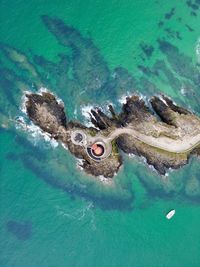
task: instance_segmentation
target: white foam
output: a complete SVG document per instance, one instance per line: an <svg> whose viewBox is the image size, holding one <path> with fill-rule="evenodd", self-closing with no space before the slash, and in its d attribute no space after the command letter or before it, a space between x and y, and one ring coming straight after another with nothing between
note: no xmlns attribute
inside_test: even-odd
<svg viewBox="0 0 200 267"><path fill-rule="evenodd" d="M74 113L74 118L77 119L77 108L75 108Z"/></svg>
<svg viewBox="0 0 200 267"><path fill-rule="evenodd" d="M131 153L129 153L128 156L130 158L135 158L137 156L135 154Z"/></svg>
<svg viewBox="0 0 200 267"><path fill-rule="evenodd" d="M1 126L2 128L7 129L8 129L8 125L4 123L2 123Z"/></svg>
<svg viewBox="0 0 200 267"><path fill-rule="evenodd" d="M200 38L198 38L195 48L196 55L198 63L200 63Z"/></svg>
<svg viewBox="0 0 200 267"><path fill-rule="evenodd" d="M106 109L108 110L109 109L109 105L113 106L114 109L115 105L113 102L112 102L108 100L106 103Z"/></svg>
<svg viewBox="0 0 200 267"><path fill-rule="evenodd" d="M44 142L49 142L52 147L55 148L58 146L58 142L54 139L50 137L52 136L50 134L43 131L37 126L32 123L26 123L25 119L23 116L19 116L16 120L16 128L20 128L29 132L31 136L33 139L34 144L36 145L38 141L42 138L46 141ZM20 110L25 114L27 115L26 104L26 103L28 99L26 96L27 94L31 94L33 92L26 90L28 91L25 91L23 96L22 97L22 102ZM43 92L47 93L47 92L51 93L48 89L44 87L41 87L37 93L38 94L42 95ZM53 92L52 94L55 96L58 103L64 105L63 101L57 97ZM63 145L63 146L66 150L68 148Z"/></svg>
<svg viewBox="0 0 200 267"><path fill-rule="evenodd" d="M84 206L79 209L76 209L72 210L71 208L70 212L66 207L62 207L58 205L55 206L55 211L56 209L57 216L60 216L64 218L75 220L76 222L79 221L83 220L86 217L90 219L90 222L93 230L97 229L96 228L96 226L94 223L94 217L93 208L94 206L92 202L88 202L85 206L85 200L84 202Z"/></svg>
<svg viewBox="0 0 200 267"><path fill-rule="evenodd" d="M167 106L168 106L168 105L166 101L166 100L161 97L162 102Z"/></svg>
<svg viewBox="0 0 200 267"><path fill-rule="evenodd" d="M81 112L84 117L88 119L90 119L90 113L91 109L94 109L94 106L92 105L83 105L85 106L81 106Z"/></svg>
<svg viewBox="0 0 200 267"><path fill-rule="evenodd" d="M22 97L22 103L20 109L24 114L28 114L26 112L26 103L28 99L26 96L27 94L31 94L31 92L29 91L24 91L24 93Z"/></svg>
<svg viewBox="0 0 200 267"><path fill-rule="evenodd" d="M85 118L84 123L87 127L91 127L95 128L90 119L90 115L93 116L90 112L91 112L91 109L95 109L95 107L93 105L89 104L87 105L81 106L81 112L82 114Z"/></svg>
<svg viewBox="0 0 200 267"><path fill-rule="evenodd" d="M63 106L64 108L64 101L63 103L62 99L59 98L56 94L51 92L50 90L45 87L41 87L37 93L40 95L42 95L42 93L49 93L54 95L58 103L59 104Z"/></svg>
<svg viewBox="0 0 200 267"><path fill-rule="evenodd" d="M28 95L34 93L32 92L27 90L25 91L24 92L24 93L22 97L22 103L20 109L24 114L27 114L26 109L26 103L28 100L29 99L25 96L28 94ZM37 94L42 95L43 92L49 92L47 88L43 87L41 87L37 93Z"/></svg>
<svg viewBox="0 0 200 267"><path fill-rule="evenodd" d="M18 129L21 129L28 132L30 134L31 138L31 141L35 144L33 145L37 145L38 141L39 141L42 139L49 143L53 148L56 148L58 146L58 142L54 139L52 139L50 134L42 131L39 127L35 125L31 122L30 124L27 124L24 117L20 116L18 117L17 117L15 126L17 130Z"/></svg>
<svg viewBox="0 0 200 267"><path fill-rule="evenodd" d="M183 84L180 91L183 96L185 96L187 91L185 87L184 88Z"/></svg>
<svg viewBox="0 0 200 267"><path fill-rule="evenodd" d="M128 91L127 93L121 96L118 100L118 102L122 105L126 103L127 101L127 97L130 97L131 95L130 91L129 93Z"/></svg>
<svg viewBox="0 0 200 267"><path fill-rule="evenodd" d="M45 93L49 93L49 90L45 87L41 87L38 92L38 94L42 95L43 91Z"/></svg>
<svg viewBox="0 0 200 267"><path fill-rule="evenodd" d="M111 185L113 181L112 180L111 178L107 178L102 175L101 175L97 177L99 178L99 180L103 183L107 185Z"/></svg>
<svg viewBox="0 0 200 267"><path fill-rule="evenodd" d="M141 101L141 98L145 103L149 102L147 100L147 96L142 94L143 93L136 91L138 92L132 92L132 93L128 91L127 90L126 94L122 95L118 100L119 103L122 104L126 104L127 100L127 98L132 96L133 95L137 95Z"/></svg>
<svg viewBox="0 0 200 267"><path fill-rule="evenodd" d="M68 150L68 147L63 143L61 143L62 147L66 150Z"/></svg>
<svg viewBox="0 0 200 267"><path fill-rule="evenodd" d="M157 173L158 172L153 165L151 165L146 162L146 164L149 168L150 170Z"/></svg>
<svg viewBox="0 0 200 267"><path fill-rule="evenodd" d="M163 95L158 95L158 96L168 107L167 101L166 103L165 99L163 99ZM174 105L178 106L176 102L169 96L166 97L170 100L171 100Z"/></svg>
<svg viewBox="0 0 200 267"><path fill-rule="evenodd" d="M170 174L171 173L175 171L176 170L171 168L171 167L169 168L168 169L168 170L165 174L165 175L167 178Z"/></svg>
<svg viewBox="0 0 200 267"><path fill-rule="evenodd" d="M117 73L114 71L111 75L111 77L115 79L117 77Z"/></svg>
<svg viewBox="0 0 200 267"><path fill-rule="evenodd" d="M147 96L142 94L143 93L139 93L139 98L141 101L141 99L145 101L143 102L147 102Z"/></svg>
<svg viewBox="0 0 200 267"><path fill-rule="evenodd" d="M15 125L16 129L22 129L26 130L27 128L27 126L25 120L23 116L19 116L16 118L15 119L16 124Z"/></svg>
<svg viewBox="0 0 200 267"><path fill-rule="evenodd" d="M58 142L54 139L52 139L50 134L42 131L40 128L32 123L29 125L27 125L27 130L31 135L34 139L35 143L37 143L42 137L45 141L46 142L50 143L50 145L54 148L56 148L58 146Z"/></svg>
<svg viewBox="0 0 200 267"><path fill-rule="evenodd" d="M83 167L82 167L84 160L82 159L75 159L77 160L77 164L76 165L79 170L83 170Z"/></svg>
<svg viewBox="0 0 200 267"><path fill-rule="evenodd" d="M112 180L111 178L107 178L102 175L98 175L100 176L97 176L99 180L103 183L107 185L111 185L113 181ZM82 159L76 159L77 163L76 165L77 169L82 170L83 170L82 164L83 166L84 160Z"/></svg>

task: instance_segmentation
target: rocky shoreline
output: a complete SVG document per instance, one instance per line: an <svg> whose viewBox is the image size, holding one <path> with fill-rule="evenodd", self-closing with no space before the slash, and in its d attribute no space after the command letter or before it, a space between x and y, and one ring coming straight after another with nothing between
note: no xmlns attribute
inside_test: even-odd
<svg viewBox="0 0 200 267"><path fill-rule="evenodd" d="M188 151L181 153L173 153L153 146L139 140L130 134L122 134L113 139L111 143L111 151L109 155L102 160L97 162L91 158L84 146L73 143L71 136L74 131L80 130L89 138L93 138L99 136L107 138L115 130L130 127L139 133L148 137L160 140L167 138L170 140L181 140L187 136L190 138L200 133L200 119L189 111L174 104L173 101L165 96L155 96L150 99L151 107L147 107L144 101L139 96L135 95L126 98L126 103L122 106L122 110L118 115L110 104L109 109L112 117L107 116L100 108L96 109L92 109L90 115L91 121L95 127L88 127L78 122L72 121L68 121L65 113L63 103L60 103L52 93L48 92L39 93L30 93L26 94L26 100L25 104L28 116L34 124L40 127L45 132L49 133L51 137L63 143L75 157L82 159L82 163L81 167L89 174L96 176L103 176L109 178L113 177L118 171L122 163L122 158L120 151L133 154L144 157L149 165L151 165L157 170L159 174L164 175L169 168L176 169L188 163L189 156L192 154L200 155L200 143Z"/></svg>

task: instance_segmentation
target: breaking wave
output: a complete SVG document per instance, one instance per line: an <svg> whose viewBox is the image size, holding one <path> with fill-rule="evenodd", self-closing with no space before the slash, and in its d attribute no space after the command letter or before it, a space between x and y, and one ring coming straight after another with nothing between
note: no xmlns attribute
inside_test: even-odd
<svg viewBox="0 0 200 267"><path fill-rule="evenodd" d="M92 116L91 112L91 108L92 109L96 108L92 105L91 104L87 105L81 106L81 113L84 118L84 123L87 127L91 127L95 128L90 119L90 116Z"/></svg>
<svg viewBox="0 0 200 267"><path fill-rule="evenodd" d="M198 63L200 63L200 38L198 38L195 49L197 60Z"/></svg>
<svg viewBox="0 0 200 267"><path fill-rule="evenodd" d="M26 103L27 99L26 95L31 93L33 93L29 91L25 91L23 96L22 97L22 103L20 109L22 113L22 116L19 116L15 118L15 128L23 130L29 133L29 136L31 136L31 140L29 141L33 142L34 145L36 145L42 140L43 140L51 145L51 147L55 148L57 147L59 143L54 139L51 138L51 135L43 131L37 126L32 123L28 118L26 110ZM47 88L41 87L39 91L40 94L42 94L42 92L49 92ZM63 100L58 100L60 99L56 97L58 102Z"/></svg>

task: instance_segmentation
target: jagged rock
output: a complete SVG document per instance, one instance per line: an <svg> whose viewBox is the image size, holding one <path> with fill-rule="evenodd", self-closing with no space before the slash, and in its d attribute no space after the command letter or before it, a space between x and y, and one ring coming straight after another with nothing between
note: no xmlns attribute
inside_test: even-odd
<svg viewBox="0 0 200 267"><path fill-rule="evenodd" d="M51 134L56 136L60 127L65 127L66 125L66 118L64 110L64 106L56 100L55 96L49 93L44 92L40 95L41 94L26 94L27 99L26 103L26 107L29 118L37 125L43 130Z"/></svg>
<svg viewBox="0 0 200 267"><path fill-rule="evenodd" d="M156 96L151 99L151 105L161 120L154 116L151 110L139 96L128 97L119 114L116 114L112 106L109 107L112 117L107 116L101 109L91 110L91 121L97 129L92 127L88 127L78 122L73 121L67 122L64 110L64 106L56 100L55 96L48 92L44 92L41 94L27 94L26 106L28 115L32 121L42 129L50 134L52 138L59 140L66 146L73 155L82 160L82 167L88 173L97 176L113 177L120 167L122 163L122 159L119 153L118 148L122 150L126 153L132 153L145 158L148 164L153 166L160 174L164 175L167 169L172 168L176 169L186 164L191 153L195 154L199 154L200 144L200 119L190 112L185 109L178 106L170 99L165 96L160 97ZM89 150L95 142L101 142L105 143L103 148L106 156L103 158L95 157L90 154ZM82 132L85 136L86 140L84 145L72 141L72 135L77 130ZM190 142L194 142L190 146Z"/></svg>
<svg viewBox="0 0 200 267"><path fill-rule="evenodd" d="M96 135L99 131L96 129L91 127L89 128L78 122L72 121L67 122L66 115L65 117L64 107L62 103L58 103L54 95L48 92L43 92L40 94L26 94L27 99L26 104L27 113L30 119L44 131L52 135L51 137L60 141L65 145L74 156L78 158L83 160L81 167L85 169L86 172L95 176L113 177L115 173L117 173L122 163L121 157L118 153L117 147L111 153L108 158L100 162L97 162L90 158L84 146L74 144L71 139L71 133L76 130L81 130L90 135L91 134ZM104 125L107 117L107 124L110 119L99 110L96 114L96 124L100 125L105 129ZM101 122L101 115L105 119ZM101 114L98 116L97 114Z"/></svg>

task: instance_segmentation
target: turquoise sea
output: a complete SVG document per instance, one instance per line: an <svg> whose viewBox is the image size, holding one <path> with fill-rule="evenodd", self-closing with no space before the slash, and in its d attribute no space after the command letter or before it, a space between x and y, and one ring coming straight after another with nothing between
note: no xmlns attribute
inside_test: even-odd
<svg viewBox="0 0 200 267"><path fill-rule="evenodd" d="M77 162L72 155L61 146L56 146L29 127L27 131L15 121L21 116L30 126L27 116L21 111L22 98L26 90L36 91L41 87L46 87L64 101L68 119L77 119L88 124L87 118L83 116L91 105L100 106L105 109L107 104L112 102L119 111L121 107L120 101L127 95L137 93L147 98L159 93L165 93L179 104L200 115L200 0L165 1L161 0L71 0L9 0L0 0L0 234L0 267L200 267L200 159L191 158L188 165L179 170L169 172L167 177L161 177L140 158L124 155L124 164L111 185L105 185L96 178L88 176L77 168ZM176 209L176 215L169 221L164 217L170 209Z"/></svg>

